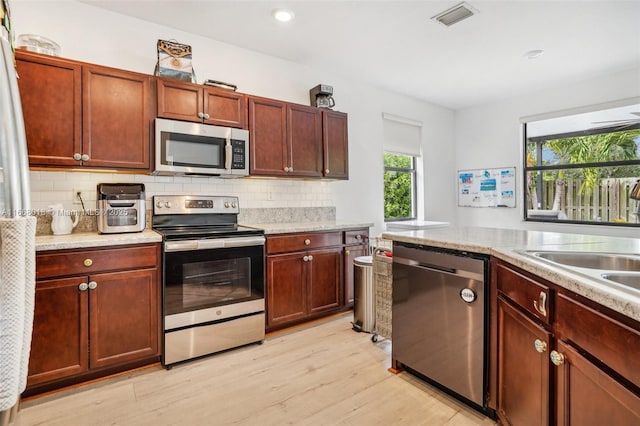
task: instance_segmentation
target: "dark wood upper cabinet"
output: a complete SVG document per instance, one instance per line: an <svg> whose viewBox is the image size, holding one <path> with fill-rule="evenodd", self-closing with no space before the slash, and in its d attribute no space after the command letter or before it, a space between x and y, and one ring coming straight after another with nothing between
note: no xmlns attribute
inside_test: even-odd
<svg viewBox="0 0 640 426"><path fill-rule="evenodd" d="M323 110L322 113L323 135L323 149L324 177L336 179L348 179L348 139L347 114L335 111Z"/></svg>
<svg viewBox="0 0 640 426"><path fill-rule="evenodd" d="M134 170L150 170L150 131L153 114L150 76L111 68L94 65L18 50L16 58L30 165L38 167L80 167Z"/></svg>
<svg viewBox="0 0 640 426"><path fill-rule="evenodd" d="M231 91L167 78L157 78L157 113L158 117L240 128L246 128L247 112L245 95Z"/></svg>
<svg viewBox="0 0 640 426"><path fill-rule="evenodd" d="M319 108L294 104L288 104L287 109L287 118L288 130L287 145L290 152L289 171L289 175L293 176L308 177L322 177L322 137L321 114Z"/></svg>
<svg viewBox="0 0 640 426"><path fill-rule="evenodd" d="M248 107L249 113L250 153L250 174L266 176L286 176L289 168L289 154L287 144L287 110L286 103L270 99L254 97L249 97Z"/></svg>
<svg viewBox="0 0 640 426"><path fill-rule="evenodd" d="M82 90L82 71L79 63L48 56L32 54L21 50L16 50L16 61L19 78L18 82L22 105L28 149L29 164L37 166L79 166L79 161L74 159L74 154L82 152L82 118L81 114Z"/></svg>

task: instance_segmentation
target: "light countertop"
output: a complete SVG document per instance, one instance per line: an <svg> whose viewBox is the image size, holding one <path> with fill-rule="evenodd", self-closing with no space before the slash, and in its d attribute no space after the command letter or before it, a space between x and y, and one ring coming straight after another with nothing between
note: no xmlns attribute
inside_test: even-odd
<svg viewBox="0 0 640 426"><path fill-rule="evenodd" d="M532 273L634 319L640 321L640 291L617 285L599 277L602 271L578 269L570 269L554 265L522 253L525 250L558 250L584 252L600 252L630 254L640 255L640 239L564 233L476 227L451 227L427 230L394 232L383 232L382 237L390 240L486 254L494 256Z"/></svg>
<svg viewBox="0 0 640 426"><path fill-rule="evenodd" d="M267 235L271 234L323 231L337 231L350 229L367 228L372 227L374 223L362 222L330 221L321 221L319 222L292 222L276 223L242 224L240 225L256 228L263 229Z"/></svg>
<svg viewBox="0 0 640 426"><path fill-rule="evenodd" d="M68 235L46 235L36 236L36 252L55 250L85 248L108 246L113 246L133 244L156 243L162 241L162 236L156 232L150 229L145 229L144 231L135 233L109 234L100 234L96 232L73 233Z"/></svg>

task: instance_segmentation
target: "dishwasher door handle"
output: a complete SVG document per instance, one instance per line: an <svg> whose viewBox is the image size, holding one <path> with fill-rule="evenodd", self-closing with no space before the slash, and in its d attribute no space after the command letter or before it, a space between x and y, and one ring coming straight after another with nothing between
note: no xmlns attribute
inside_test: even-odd
<svg viewBox="0 0 640 426"><path fill-rule="evenodd" d="M458 269L437 265L420 263L420 262L410 259L400 258L402 257L395 256L392 262L402 264L408 266L435 272L447 274L469 278L481 281L485 280L483 274L476 273L469 271Z"/></svg>

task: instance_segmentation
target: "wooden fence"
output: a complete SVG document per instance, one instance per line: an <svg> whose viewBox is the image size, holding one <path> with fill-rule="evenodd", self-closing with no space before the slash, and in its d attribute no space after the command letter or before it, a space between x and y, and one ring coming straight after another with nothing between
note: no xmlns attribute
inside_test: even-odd
<svg viewBox="0 0 640 426"><path fill-rule="evenodd" d="M565 179L565 199L561 201L561 210L565 212L568 220L587 221L622 222L636 223L639 219L633 214L637 209L637 200L630 199L629 195L638 178L613 178L602 180L599 186L588 192L584 190L581 194L580 189L583 181L579 179ZM542 209L552 209L556 188L556 181L545 181L543 191Z"/></svg>

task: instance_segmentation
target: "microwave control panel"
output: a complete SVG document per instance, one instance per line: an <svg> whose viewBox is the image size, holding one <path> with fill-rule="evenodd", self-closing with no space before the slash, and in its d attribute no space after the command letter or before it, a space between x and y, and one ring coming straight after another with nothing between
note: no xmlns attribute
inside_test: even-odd
<svg viewBox="0 0 640 426"><path fill-rule="evenodd" d="M245 169L246 165L245 164L245 159L246 151L245 142L241 140L231 140L232 148L232 164L231 169Z"/></svg>

